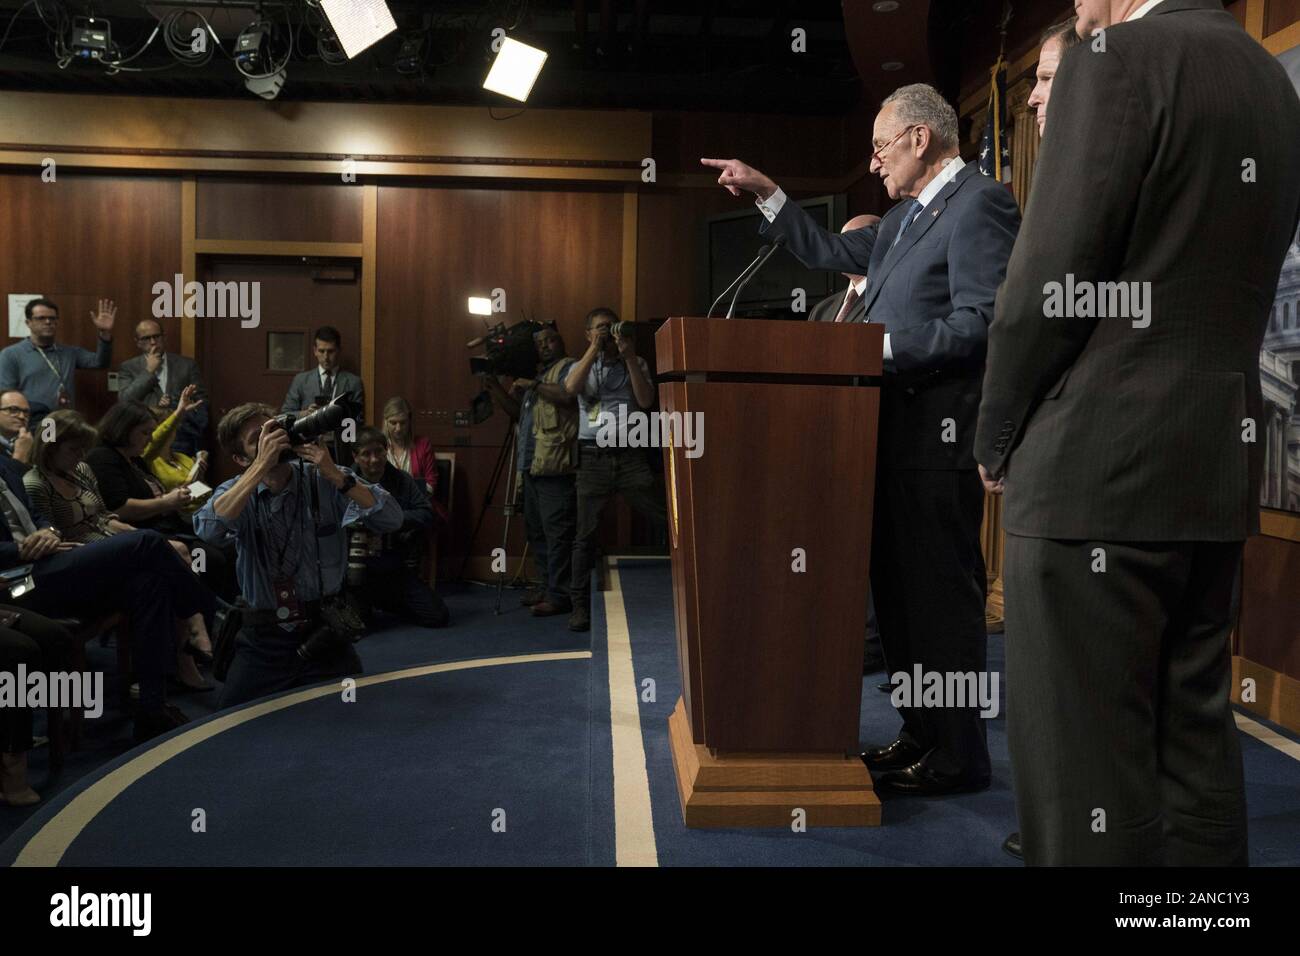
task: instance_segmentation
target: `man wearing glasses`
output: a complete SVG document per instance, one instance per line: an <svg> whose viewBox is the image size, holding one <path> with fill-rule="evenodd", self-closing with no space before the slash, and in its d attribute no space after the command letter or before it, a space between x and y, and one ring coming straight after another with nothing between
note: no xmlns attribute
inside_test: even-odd
<svg viewBox="0 0 1300 956"><path fill-rule="evenodd" d="M100 299L97 310L91 312L91 320L98 333L97 349L93 352L79 347L59 345L55 342L60 312L54 302L46 298L36 298L25 305L26 322L31 333L29 338L0 351L0 391L20 390L31 404L31 428L35 429L46 414L57 409L75 407L75 369L106 369L110 365L112 332L117 310L112 300Z"/></svg>
<svg viewBox="0 0 1300 956"><path fill-rule="evenodd" d="M985 571L980 544L984 492L973 450L989 324L1019 226L1019 211L1009 190L960 160L956 112L933 87L919 84L902 87L885 100L874 122L870 171L879 176L894 205L877 225L837 235L821 228L766 175L737 160L702 160L720 172L719 183L735 194L754 192L766 221L763 234L785 236L789 250L808 267L869 276L864 295L867 322L884 324L884 373L881 389L871 571L871 582L886 662L891 673L978 674L986 670ZM922 707L898 702L903 724L895 741L862 754L882 790L905 795L937 795L985 789L992 778L984 723L977 709L953 699Z"/></svg>
<svg viewBox="0 0 1300 956"><path fill-rule="evenodd" d="M0 393L0 456L8 457L24 466L30 466L32 457L33 436L27 427L30 415L30 406L22 392L12 390Z"/></svg>
<svg viewBox="0 0 1300 956"><path fill-rule="evenodd" d="M165 337L160 323L153 319L143 319L135 328L135 340L141 354L124 362L118 372L118 402L135 401L170 409L175 408L179 397L187 386L194 385L196 390L195 398L200 401L207 398L196 361L185 356L167 352ZM192 456L197 452L208 425L207 403L203 402L183 418L172 447L175 451Z"/></svg>

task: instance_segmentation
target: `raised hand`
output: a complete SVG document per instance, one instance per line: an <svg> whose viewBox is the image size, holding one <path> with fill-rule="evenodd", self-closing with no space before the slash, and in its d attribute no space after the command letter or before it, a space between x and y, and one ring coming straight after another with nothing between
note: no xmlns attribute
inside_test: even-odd
<svg viewBox="0 0 1300 956"><path fill-rule="evenodd" d="M742 190L752 192L761 200L765 200L777 190L776 183L764 174L737 159L719 159L701 158L701 164L719 170L718 183L728 190L733 196L740 196Z"/></svg>
<svg viewBox="0 0 1300 956"><path fill-rule="evenodd" d="M91 321L101 334L111 333L116 319L117 308L111 299L99 299L98 311L91 311Z"/></svg>
<svg viewBox="0 0 1300 956"><path fill-rule="evenodd" d="M183 416L197 408L203 404L204 399L196 397L198 389L196 384L190 384L184 388L180 396L177 408L180 415Z"/></svg>

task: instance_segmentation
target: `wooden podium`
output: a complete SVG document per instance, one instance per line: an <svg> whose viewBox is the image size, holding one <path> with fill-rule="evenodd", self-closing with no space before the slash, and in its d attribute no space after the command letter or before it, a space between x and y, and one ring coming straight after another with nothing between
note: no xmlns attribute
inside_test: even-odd
<svg viewBox="0 0 1300 956"><path fill-rule="evenodd" d="M703 419L703 453L694 458L679 437L664 452L678 656L684 693L668 723L684 822L690 827L789 826L800 816L808 826L878 826L881 807L857 753L874 487L883 330L879 325L685 318L670 318L655 334L661 410Z"/></svg>

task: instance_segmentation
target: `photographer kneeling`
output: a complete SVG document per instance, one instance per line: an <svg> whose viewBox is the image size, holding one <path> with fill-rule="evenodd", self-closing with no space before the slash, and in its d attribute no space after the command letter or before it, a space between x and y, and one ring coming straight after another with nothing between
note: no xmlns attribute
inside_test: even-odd
<svg viewBox="0 0 1300 956"><path fill-rule="evenodd" d="M351 644L361 635L360 621L342 599L347 550L347 528L359 522L376 532L395 531L401 526L401 509L384 489L359 481L350 470L337 466L323 447L305 442L311 435L337 427L339 423L313 417L293 423L294 439L270 406L252 402L232 409L218 424L218 441L244 473L223 483L194 518L195 532L214 546L234 541L237 551L236 570L242 594L248 605L219 701L222 708L296 686L361 672L361 662Z"/></svg>
<svg viewBox="0 0 1300 956"><path fill-rule="evenodd" d="M354 444L355 465L362 478L385 489L401 507L403 522L400 531L381 535L364 528L354 528L350 534L348 586L366 610L377 609L429 629L448 626L450 614L444 603L419 576L418 569L427 534L434 524L433 510L423 484L387 461L387 437L378 429L366 427L358 430Z"/></svg>

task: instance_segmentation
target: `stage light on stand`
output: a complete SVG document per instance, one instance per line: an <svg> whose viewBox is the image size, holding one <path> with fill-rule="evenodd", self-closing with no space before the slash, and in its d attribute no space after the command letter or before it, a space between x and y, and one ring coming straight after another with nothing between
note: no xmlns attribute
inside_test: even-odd
<svg viewBox="0 0 1300 956"><path fill-rule="evenodd" d="M483 84L483 88L525 103L548 56L547 52L506 37Z"/></svg>

